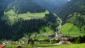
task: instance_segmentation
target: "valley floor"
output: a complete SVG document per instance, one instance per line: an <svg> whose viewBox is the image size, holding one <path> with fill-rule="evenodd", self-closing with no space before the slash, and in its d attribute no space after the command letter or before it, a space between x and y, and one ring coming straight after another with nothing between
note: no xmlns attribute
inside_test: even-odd
<svg viewBox="0 0 85 48"><path fill-rule="evenodd" d="M43 47L44 48L84 48L85 46L85 44L70 44L72 45L67 45L55 46Z"/></svg>
<svg viewBox="0 0 85 48"><path fill-rule="evenodd" d="M40 45L42 44L38 45L34 45L34 47L33 47L30 45L22 45L22 48L84 48L85 47L85 43L81 43L83 44L73 44L61 45ZM8 45L4 48L17 48L16 45Z"/></svg>

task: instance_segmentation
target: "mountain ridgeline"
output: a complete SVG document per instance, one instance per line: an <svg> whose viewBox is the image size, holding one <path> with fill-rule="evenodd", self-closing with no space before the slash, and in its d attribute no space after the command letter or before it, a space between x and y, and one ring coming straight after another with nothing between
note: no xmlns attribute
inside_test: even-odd
<svg viewBox="0 0 85 48"><path fill-rule="evenodd" d="M16 12L21 13L27 13L28 11L32 13L43 12L47 11L44 9L46 8L44 8L35 2L30 0L21 0L23 1L19 0L16 0L10 4L6 10L6 11L11 9L15 9Z"/></svg>
<svg viewBox="0 0 85 48"><path fill-rule="evenodd" d="M4 11L10 3L14 1L15 0L8 0L10 1L6 0L0 0L0 17L4 15Z"/></svg>
<svg viewBox="0 0 85 48"><path fill-rule="evenodd" d="M44 7L48 10L52 12L53 12L62 6L69 1L67 0L37 0L36 2L43 6Z"/></svg>

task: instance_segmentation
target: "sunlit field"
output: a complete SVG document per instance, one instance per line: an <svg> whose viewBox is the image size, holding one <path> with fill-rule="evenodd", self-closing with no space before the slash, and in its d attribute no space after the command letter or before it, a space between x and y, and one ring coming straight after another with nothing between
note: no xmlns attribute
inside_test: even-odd
<svg viewBox="0 0 85 48"><path fill-rule="evenodd" d="M19 18L23 18L21 19L27 20L33 18L33 19L36 18L41 18L45 17L45 14L49 14L50 13L46 10L45 12L37 13L31 13L29 12L21 14L16 14L12 9L6 12L5 13L6 17L7 15L9 19L10 17L12 21L12 18L15 18L17 16Z"/></svg>
<svg viewBox="0 0 85 48"><path fill-rule="evenodd" d="M84 33L84 30L80 31L80 27L79 29L76 25L69 23L65 23L67 24L62 25L61 32L64 34L77 35L84 35L85 31ZM82 29L83 29L83 28L82 27Z"/></svg>
<svg viewBox="0 0 85 48"><path fill-rule="evenodd" d="M44 45L40 44L38 45L34 45L33 48L84 48L85 46L85 44L83 43L81 44L73 44L61 45ZM4 48L15 48L19 45L8 45ZM32 45L22 45L21 44L22 48L32 48Z"/></svg>

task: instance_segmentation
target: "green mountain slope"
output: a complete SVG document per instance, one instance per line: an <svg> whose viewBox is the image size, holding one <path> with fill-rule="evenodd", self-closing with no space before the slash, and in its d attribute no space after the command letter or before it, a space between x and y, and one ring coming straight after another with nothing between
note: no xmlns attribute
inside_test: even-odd
<svg viewBox="0 0 85 48"><path fill-rule="evenodd" d="M57 14L63 19L69 18L66 16L70 16L68 15L72 14L76 12L79 13L84 14L85 10L85 2L84 4L85 0L73 0L69 1L68 3L65 3L67 4L63 6L58 10L60 10Z"/></svg>
<svg viewBox="0 0 85 48"><path fill-rule="evenodd" d="M37 19L45 17L45 14L49 14L49 12L44 8L35 2L30 0L21 0L23 1L19 0L15 0L15 1L8 5L7 9L5 10L4 15L2 18L2 20L6 20L8 24L12 25L13 24L16 22L18 22L18 20L23 19L21 20L26 20L30 19L28 20L33 19Z"/></svg>
<svg viewBox="0 0 85 48"><path fill-rule="evenodd" d="M64 32L65 34L65 32L69 34L69 33L74 34L85 34L85 2L84 4L85 0L72 0L66 4L67 5L62 8L64 9L61 9L60 13L59 11L59 14L63 21L64 25L62 27L62 32ZM72 23L73 27L69 28L71 26ZM66 29L67 28L67 30L63 30ZM71 23L71 24L67 24L70 23ZM65 26L66 26L66 27L65 28Z"/></svg>
<svg viewBox="0 0 85 48"><path fill-rule="evenodd" d="M62 26L61 31L63 34L68 34L73 35L71 34L76 35L85 35L85 31L84 33L85 30L84 29L80 30L80 28L79 28L75 25L71 23L66 23ZM84 27L85 27L85 26L84 25Z"/></svg>
<svg viewBox="0 0 85 48"><path fill-rule="evenodd" d="M4 16L1 17L1 18L3 22L1 26L0 27L1 31L0 29L1 36L0 34L0 39L7 39L14 40L18 40L25 36L26 35L30 35L30 37L27 38L29 38L32 36L34 36L35 32L36 33L39 35L44 34L42 33L51 34L58 25L57 22L57 18L54 14L53 16L53 13L51 13L43 7L32 0L21 0L23 1L19 0L15 0L15 1L8 5L8 7L6 8L4 12ZM39 37L41 41L41 39L43 37ZM35 37L32 37L33 38Z"/></svg>

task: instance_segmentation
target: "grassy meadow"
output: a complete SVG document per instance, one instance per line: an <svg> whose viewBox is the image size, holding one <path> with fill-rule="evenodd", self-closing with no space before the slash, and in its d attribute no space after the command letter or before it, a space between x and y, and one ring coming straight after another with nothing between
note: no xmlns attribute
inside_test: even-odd
<svg viewBox="0 0 85 48"><path fill-rule="evenodd" d="M50 13L46 10L45 12L35 13L26 12L28 13L21 13L23 14L19 13L20 14L17 13L12 9L3 13L5 14L2 18L2 20L5 20L9 23L7 24L11 24L11 25L15 23L16 22L18 22L18 19L28 20L33 19L39 19L45 17L46 14L48 14Z"/></svg>
<svg viewBox="0 0 85 48"><path fill-rule="evenodd" d="M75 25L71 23L67 23L63 25L62 24L61 31L64 35L65 34L78 35L84 35L84 32L85 30L80 31L80 28L79 28Z"/></svg>
<svg viewBox="0 0 85 48"><path fill-rule="evenodd" d="M34 45L33 48L84 48L85 46L85 44L83 43L81 44L73 44L61 45L41 45L43 44L38 45ZM8 45L4 48L16 48L18 46L16 45ZM32 48L32 46L30 45L22 45L22 48Z"/></svg>
<svg viewBox="0 0 85 48"><path fill-rule="evenodd" d="M72 44L70 45L66 45L54 46L42 47L45 48L84 48L85 46L85 44Z"/></svg>
<svg viewBox="0 0 85 48"><path fill-rule="evenodd" d="M15 10L12 10L12 9L8 11L4 13L4 14L8 16L9 19L10 17L10 21L11 20L17 16L19 17L17 18L23 18L21 19L27 20L33 18L41 18L45 16L45 14L49 14L50 13L46 10L45 12L35 13L31 13L29 12L21 14L17 14L13 11Z"/></svg>

